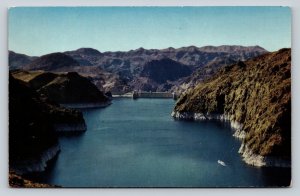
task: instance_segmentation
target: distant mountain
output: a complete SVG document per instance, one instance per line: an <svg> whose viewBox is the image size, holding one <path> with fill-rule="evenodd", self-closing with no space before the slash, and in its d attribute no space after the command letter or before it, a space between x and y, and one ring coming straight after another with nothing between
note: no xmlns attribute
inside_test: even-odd
<svg viewBox="0 0 300 196"><path fill-rule="evenodd" d="M153 60L145 64L142 71L140 75L142 77L147 77L159 83L164 83L168 81L174 81L180 78L185 77L190 75L192 71L191 70L188 66L182 64L167 58L162 59L158 60Z"/></svg>
<svg viewBox="0 0 300 196"><path fill-rule="evenodd" d="M55 53L42 56L23 66L23 69L32 70L40 70L60 72L69 71L75 71L89 78L99 89L116 93L125 93L134 90L149 90L158 91L160 90L167 91L183 84L195 84L189 82L185 77L189 76L195 80L202 79L201 76L207 72L213 74L218 68L233 62L243 61L269 52L258 46L252 46L248 47L240 46L207 46L199 48L194 46L177 48L155 49L148 49L140 48L124 52L119 51L115 52L104 52L102 53L97 50L90 48L81 48L77 50L60 53ZM166 74L173 74L176 68L172 71L168 64L171 60L174 66L183 65L190 70L188 74L169 76L177 79L168 78L164 78ZM170 69L170 73L163 69L165 68L158 69L160 66ZM200 73L196 76L191 76L195 72ZM164 61L168 65L162 65ZM169 61L165 61L162 59L169 59ZM184 89L179 87L178 90Z"/></svg>
<svg viewBox="0 0 300 196"><path fill-rule="evenodd" d="M74 67L79 66L79 63L75 60L69 56L63 53L53 53L45 55L44 55L23 66L23 69L28 70L36 70L53 71L67 67Z"/></svg>
<svg viewBox="0 0 300 196"><path fill-rule="evenodd" d="M89 48L81 48L79 49L74 51L66 52L64 53L70 56L74 59L82 66L89 66L96 65L95 63L99 57L103 56L102 53L95 49Z"/></svg>
<svg viewBox="0 0 300 196"><path fill-rule="evenodd" d="M130 70L130 74L134 74L140 70L139 67L147 62L151 60L156 60L164 58L168 58L186 65L188 65L195 69L200 67L206 64L211 61L216 57L221 58L230 58L236 61L240 60L243 61L248 59L262 54L267 52L266 50L258 46L252 46L248 47L240 46L220 46L216 47L212 46L207 46L199 48L194 46L189 46L176 49L172 48L160 49L162 50L154 49L149 49L139 48L135 50L131 50L127 52L107 52L101 53L93 49L87 48L83 48L73 51L64 52L69 55L75 59L79 62L84 60L88 60L90 64L102 67L104 69L109 71L116 72L124 70ZM95 58L96 55L99 58Z"/></svg>
<svg viewBox="0 0 300 196"><path fill-rule="evenodd" d="M248 47L240 46L220 46L216 47L212 46L208 46L199 48L194 46L189 47L184 47L176 49L172 47L160 50L140 48L126 52L106 52L102 53L98 52L93 49L82 48L75 51L68 51L67 54L74 58L79 62L85 62L81 66L85 66L88 64L99 67L108 72L114 73L119 76L121 80L125 81L126 85L130 85L125 89L148 90L156 91L160 90L167 91L171 89L170 88L182 91L184 89L180 87L177 89L175 87L182 84L186 86L194 85L196 82L189 82L188 79L183 80L186 75L182 78L177 78L179 82L166 82L163 84L159 84L160 82L146 75L144 67L147 65L146 71L154 72L157 68L156 63L159 63L159 60L164 59L170 59L178 63L188 66L192 72L197 72L196 76L190 76L193 81L204 79L201 77L210 76L220 67L239 61L243 61L268 52L266 50L258 46L252 46ZM98 59L94 56L98 54ZM152 62L150 66L148 62ZM153 67L153 71L149 70Z"/></svg>
<svg viewBox="0 0 300 196"><path fill-rule="evenodd" d="M200 51L209 52L222 52L229 53L233 54L234 53L238 54L243 53L243 54L245 58L250 57L253 55L253 52L262 53L267 51L263 48L259 46L249 46L249 47L234 45L223 45L221 46L208 46L200 47L199 49Z"/></svg>
<svg viewBox="0 0 300 196"><path fill-rule="evenodd" d="M9 51L9 68L12 69L17 69L25 65L30 63L31 62L38 57L32 57L22 54L16 53L12 51Z"/></svg>

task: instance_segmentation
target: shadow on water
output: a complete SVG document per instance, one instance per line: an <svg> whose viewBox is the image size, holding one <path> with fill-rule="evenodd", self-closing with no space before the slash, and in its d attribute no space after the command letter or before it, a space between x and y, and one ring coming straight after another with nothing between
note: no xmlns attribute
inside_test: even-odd
<svg viewBox="0 0 300 196"><path fill-rule="evenodd" d="M67 131L63 132L59 132L57 135L60 137L72 138L81 137L87 132L85 131Z"/></svg>

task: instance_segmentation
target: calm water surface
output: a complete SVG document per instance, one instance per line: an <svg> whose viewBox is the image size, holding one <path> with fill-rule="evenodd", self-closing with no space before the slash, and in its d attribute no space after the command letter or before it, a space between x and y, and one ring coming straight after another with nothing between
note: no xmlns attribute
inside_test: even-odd
<svg viewBox="0 0 300 196"><path fill-rule="evenodd" d="M49 168L43 175L40 181L67 187L212 187L277 186L288 185L290 180L290 169L256 168L245 164L238 153L240 142L232 137L232 131L228 125L217 122L197 122L175 121L170 115L175 103L172 99L114 99L112 105L106 108L98 109L89 109L83 111L88 128L86 133L80 135L60 138L61 152L57 158L51 164ZM218 160L224 161L227 166L218 165Z"/></svg>

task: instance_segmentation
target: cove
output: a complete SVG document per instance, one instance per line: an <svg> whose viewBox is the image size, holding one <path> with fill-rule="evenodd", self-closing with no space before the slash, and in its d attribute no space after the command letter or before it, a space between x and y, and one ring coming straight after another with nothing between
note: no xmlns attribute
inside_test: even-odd
<svg viewBox="0 0 300 196"><path fill-rule="evenodd" d="M176 121L170 115L175 103L172 99L136 99L119 98L113 100L113 104L106 108L82 110L87 126L87 132L74 136L60 136L61 153L50 164L46 171L34 177L37 181L68 187L250 187L264 187L285 186L289 185L291 171L287 168L257 168L244 163L238 151L241 142L232 136L233 131L228 124L212 121L203 122L183 121ZM219 161L225 162L226 166L221 165Z"/></svg>

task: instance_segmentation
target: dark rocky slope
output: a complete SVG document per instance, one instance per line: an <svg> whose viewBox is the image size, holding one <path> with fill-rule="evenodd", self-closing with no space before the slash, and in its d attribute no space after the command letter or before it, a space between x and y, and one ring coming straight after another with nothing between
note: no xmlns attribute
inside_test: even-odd
<svg viewBox="0 0 300 196"><path fill-rule="evenodd" d="M194 71L190 76L183 78L182 78L178 81L176 85L173 85L170 91L175 92L177 92L177 94L181 94L182 93L186 90L194 87L199 83L209 78L219 71L219 69L235 63L237 63L238 62L230 58L221 58L217 57L212 61L210 62L204 66Z"/></svg>
<svg viewBox="0 0 300 196"><path fill-rule="evenodd" d="M247 163L258 166L290 166L291 154L291 49L282 49L277 52L269 53L245 62L241 62L224 68L213 77L199 84L193 89L188 90L185 94L181 96L176 105L172 114L175 118L203 120L211 119L230 120L232 125L236 129L235 136L242 138L242 144L239 152L241 153Z"/></svg>
<svg viewBox="0 0 300 196"><path fill-rule="evenodd" d="M177 62L167 58L164 58L159 60L153 60L148 62L144 65L140 74L128 83L133 89L137 89L145 91L169 91L172 87L177 85L179 79L184 78L191 75L192 71L190 67Z"/></svg>
<svg viewBox="0 0 300 196"><path fill-rule="evenodd" d="M45 169L47 161L53 158L59 151L59 147L57 137L57 131L61 131L61 125L71 125L74 127L70 131L86 131L86 126L81 112L75 110L63 108L48 101L44 98L41 98L34 90L30 88L22 81L15 79L10 73L9 80L9 164L11 169L19 173L24 173L36 171L42 171Z"/></svg>
<svg viewBox="0 0 300 196"><path fill-rule="evenodd" d="M167 58L159 60L154 60L147 63L145 65L140 75L140 76L144 77L148 77L148 78L153 80L158 83L164 83L168 81L174 81L180 78L185 77L191 74L191 69L187 66Z"/></svg>
<svg viewBox="0 0 300 196"><path fill-rule="evenodd" d="M86 78L81 76L75 72L62 73L58 74L48 72L38 71L13 71L13 76L26 82L33 88L41 95L46 97L50 100L57 103L61 104L65 104L76 107L100 107L105 106L110 104L110 99L106 96L92 83Z"/></svg>

